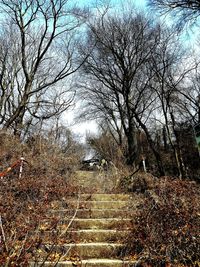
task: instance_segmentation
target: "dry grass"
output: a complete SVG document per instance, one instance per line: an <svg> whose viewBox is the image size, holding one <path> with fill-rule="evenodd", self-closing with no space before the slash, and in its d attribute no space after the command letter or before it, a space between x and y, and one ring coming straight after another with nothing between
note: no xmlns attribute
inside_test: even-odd
<svg viewBox="0 0 200 267"><path fill-rule="evenodd" d="M126 179L127 191L132 191L133 195L137 195L142 201L137 210L137 214L133 219L133 231L126 241L128 246L121 252L123 256L131 255L138 261L138 266L181 266L199 266L200 254L200 238L199 234L200 230L200 185L194 182L187 180L181 180L176 178L166 177L156 178L149 174L140 173Z"/></svg>
<svg viewBox="0 0 200 267"><path fill-rule="evenodd" d="M55 232L56 226L60 219L58 215L53 216L49 218L48 210L52 208L52 204L56 201L60 201L70 195L77 195L78 189L69 182L70 177L74 175L74 169L76 169L80 160L76 152L64 153L61 148L50 140L39 136L35 136L23 143L16 138L4 132L0 132L0 153L1 171L6 169L23 155L26 161L21 178L19 178L19 166L13 169L4 177L0 181L0 213L1 217L0 226L0 266L28 266L29 259L35 259L39 248L45 238L38 233L43 221L48 218L49 224L51 225L50 230ZM57 239L54 234L53 243L56 246Z"/></svg>

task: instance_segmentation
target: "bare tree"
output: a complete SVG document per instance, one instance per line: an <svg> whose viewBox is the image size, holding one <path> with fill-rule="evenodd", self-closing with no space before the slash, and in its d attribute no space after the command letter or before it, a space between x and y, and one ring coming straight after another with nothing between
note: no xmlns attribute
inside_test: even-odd
<svg viewBox="0 0 200 267"><path fill-rule="evenodd" d="M1 91L0 98L1 123L4 128L14 127L16 132L23 127L24 120L27 114L36 118L41 117L44 119L66 110L73 98L69 97L66 101L66 93L70 88L69 84L64 83L64 79L73 74L79 68L82 63L78 62L77 54L75 48L78 41L78 31L80 26L84 20L83 14L76 8L68 8L68 0L50 1L25 1L21 0L11 1L0 1L0 7L7 20L3 23L4 31L1 36L1 48L0 71L1 75L0 80Z"/></svg>
<svg viewBox="0 0 200 267"><path fill-rule="evenodd" d="M174 17L178 18L178 26L183 26L188 23L192 24L196 23L199 17L200 13L200 2L197 0L152 0L148 0L149 6L155 8L161 12L162 14L166 14L171 13Z"/></svg>
<svg viewBox="0 0 200 267"><path fill-rule="evenodd" d="M148 67L148 63L151 57L152 52L156 46L159 39L159 27L152 25L150 20L140 14L136 15L133 10L128 13L124 13L120 16L112 15L106 15L91 24L89 29L86 43L81 52L84 57L88 48L94 47L92 52L83 65L82 71L85 75L86 79L81 85L84 89L85 97L89 104L88 114L96 114L95 117L99 116L104 119L117 135L119 144L121 143L123 133L126 137L128 150L127 157L127 163L131 165L136 162L138 154L138 146L137 141L138 125L144 128L147 117L144 111L149 109L152 104L155 100L150 89L149 84L151 77L151 71ZM163 173L162 164L160 164L160 173Z"/></svg>
<svg viewBox="0 0 200 267"><path fill-rule="evenodd" d="M182 111L182 115L183 119L193 125L200 123L200 83L199 64L197 64L196 67L196 71L192 73L185 83L188 86L184 86L182 90L179 90L179 92L182 97L182 101L179 102L179 106Z"/></svg>
<svg viewBox="0 0 200 267"><path fill-rule="evenodd" d="M177 165L179 176L181 177L185 176L186 172L186 168L184 163L178 130L178 125L184 117L180 114L183 113L182 104L184 107L185 100L183 96L188 90L189 85L187 81L192 71L196 68L196 64L191 63L193 62L188 63L189 53L186 53L183 48L179 41L179 37L170 32L165 30L162 35L161 41L157 47L152 55L152 61L151 68L154 73L152 81L152 88L156 94L158 98L160 114L159 115L159 120L162 121L166 130L168 138L170 145L173 150L174 157Z"/></svg>

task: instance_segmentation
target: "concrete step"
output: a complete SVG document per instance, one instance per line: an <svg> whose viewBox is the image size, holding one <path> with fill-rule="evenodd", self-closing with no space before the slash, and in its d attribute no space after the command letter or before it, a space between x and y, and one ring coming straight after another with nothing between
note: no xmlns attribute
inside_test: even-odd
<svg viewBox="0 0 200 267"><path fill-rule="evenodd" d="M132 267L136 266L136 261L125 261L114 259L87 259L89 260L75 261L66 261L55 263L57 262L52 262L38 263L34 265L34 263L30 264L30 267L37 267L41 266L54 267L54 266L61 267Z"/></svg>
<svg viewBox="0 0 200 267"><path fill-rule="evenodd" d="M131 219L117 218L103 218L105 219L98 218L100 219L92 218L85 219L85 218L79 219L81 218L75 218L71 224L69 229L113 229L126 230L132 228ZM63 227L67 227L69 225L70 221L69 219L63 219L58 222L57 228ZM51 222L50 222L47 220L43 222L42 225L44 228L44 230L46 226L46 230L51 229Z"/></svg>
<svg viewBox="0 0 200 267"><path fill-rule="evenodd" d="M91 208L93 209L78 209L77 211L76 218L82 218L86 219L90 218L97 219L103 218L101 219L112 218L132 218L135 214L135 210L133 209L123 208L125 209L118 209L114 208L110 209L97 209ZM49 210L49 216L52 216L50 217L57 215L59 216L61 220L66 219L70 219L70 215L71 216L74 214L75 210L65 209L60 209L62 208L58 209L53 209Z"/></svg>
<svg viewBox="0 0 200 267"><path fill-rule="evenodd" d="M82 230L69 230L65 233L62 234L62 230L57 233L56 233L52 231L45 231L40 235L42 238L44 242L55 242L56 239L57 244L62 244L67 241L69 242L78 243L78 242L85 243L107 242L119 242L126 238L130 233L130 231L109 230L105 230L105 229L101 230L86 229Z"/></svg>
<svg viewBox="0 0 200 267"><path fill-rule="evenodd" d="M45 263L40 262L42 266L55 266L55 259L59 261L56 266L64 266L69 267L73 266L102 267L118 267L133 266L134 262L124 261L120 260L120 251L124 246L123 241L130 232L132 226L131 219L135 214L134 202L129 194L81 194L80 196L78 210L76 210L77 204L77 197L63 198L62 201L54 201L49 212L48 213L50 220L47 219L41 223L41 236L43 243L37 252L40 260L44 259ZM76 215L72 222L71 223L71 218ZM56 222L52 228L54 220L54 217ZM38 263L35 267L41 265ZM135 201L135 206L138 204ZM60 236L61 232L64 235ZM46 258L47 254L50 257Z"/></svg>
<svg viewBox="0 0 200 267"><path fill-rule="evenodd" d="M80 200L79 205L79 209L121 209L123 208L128 209L130 206L130 202L128 201L116 200L98 201L90 201L92 200L84 201ZM58 201L53 201L51 204L52 208L55 209L62 208L67 208L69 204L69 207L76 207L77 205L77 201L75 200L69 200L67 203Z"/></svg>
<svg viewBox="0 0 200 267"><path fill-rule="evenodd" d="M56 253L61 255L61 259L66 255L65 261L67 258L74 257L78 257L78 258L83 260L95 258L103 258L116 259L120 253L121 250L123 246L123 244L119 243L102 243L98 242L96 243L80 243L74 244L74 243L59 245L42 244L40 248L40 252L38 256L39 257L43 256L44 259L51 251L52 253L49 255L52 256L51 254Z"/></svg>
<svg viewBox="0 0 200 267"><path fill-rule="evenodd" d="M83 201L130 201L132 198L133 197L129 194L99 194L93 193L95 194L81 194L80 196L80 200ZM72 196L71 198L67 198L65 199L66 201L70 199L76 200ZM77 200L77 197L76 198Z"/></svg>

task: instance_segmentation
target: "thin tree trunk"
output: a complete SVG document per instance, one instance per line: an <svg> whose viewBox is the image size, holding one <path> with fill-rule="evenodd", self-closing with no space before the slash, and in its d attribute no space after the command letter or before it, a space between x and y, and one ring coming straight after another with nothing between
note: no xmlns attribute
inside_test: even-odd
<svg viewBox="0 0 200 267"><path fill-rule="evenodd" d="M165 174L165 173L161 157L159 152L156 150L154 142L152 139L150 134L145 124L143 123L142 122L136 114L135 113L135 117L141 128L142 128L146 135L148 143L155 157L158 169L160 176L164 176Z"/></svg>
<svg viewBox="0 0 200 267"><path fill-rule="evenodd" d="M137 135L136 130L135 130L133 125L130 126L127 135L128 154L127 159L127 164L130 165L134 165L136 161L138 152L137 149Z"/></svg>
<svg viewBox="0 0 200 267"><path fill-rule="evenodd" d="M173 145L174 147L174 151L176 159L177 165L179 172L179 177L181 178L185 177L186 174L186 170L184 162L183 163L182 152L180 146L179 137L177 132L175 128L175 119L173 113L174 112L170 112L170 114L172 122L172 126L174 134L176 138L176 145L177 146Z"/></svg>

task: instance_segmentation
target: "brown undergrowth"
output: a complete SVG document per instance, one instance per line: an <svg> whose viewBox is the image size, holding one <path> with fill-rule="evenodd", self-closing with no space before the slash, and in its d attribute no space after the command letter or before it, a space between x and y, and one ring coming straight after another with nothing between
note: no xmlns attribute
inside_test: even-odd
<svg viewBox="0 0 200 267"><path fill-rule="evenodd" d="M125 180L128 191L138 195L143 199L143 203L138 207L136 215L133 219L133 229L131 234L126 241L127 245L122 252L123 257L129 256L137 260L139 266L200 266L200 197L199 184L192 181L179 179L170 177L166 177L156 178L149 174L140 173L126 179ZM129 178L132 180L128 182Z"/></svg>
<svg viewBox="0 0 200 267"><path fill-rule="evenodd" d="M67 196L76 195L78 190L75 186L72 185L69 181L77 164L80 160L75 153L71 153L65 154L58 145L47 139L40 136L34 136L30 143L29 141L22 143L16 138L4 132L0 132L0 163L1 171L6 169L15 161L19 159L22 155L27 162L24 163L22 175L23 176L19 177L19 166L11 170L5 177L1 177L0 182L0 266L29 266L30 261L44 260L51 257L53 252L53 248L57 245L57 239L58 235L57 226L60 222L61 218L57 214L49 215L49 210L53 208L55 201L65 202L65 208L68 205L66 201ZM42 243L46 242L42 233L44 226L44 221L48 219L48 231L55 231L51 241L51 249L44 255L38 255L39 249Z"/></svg>

